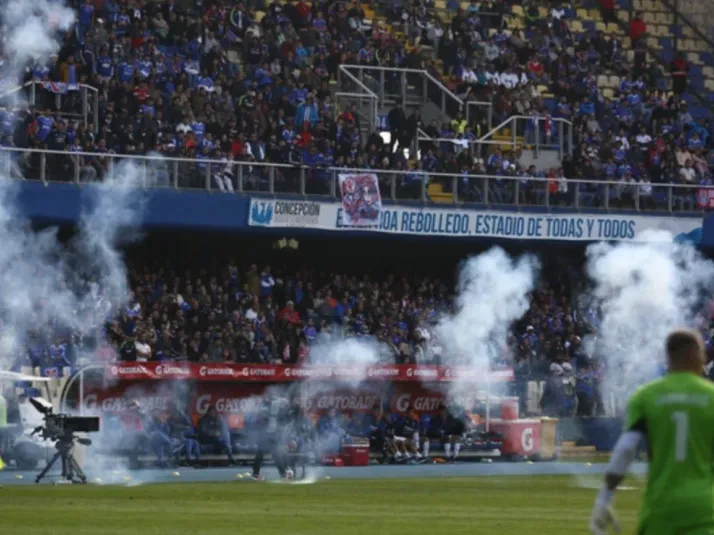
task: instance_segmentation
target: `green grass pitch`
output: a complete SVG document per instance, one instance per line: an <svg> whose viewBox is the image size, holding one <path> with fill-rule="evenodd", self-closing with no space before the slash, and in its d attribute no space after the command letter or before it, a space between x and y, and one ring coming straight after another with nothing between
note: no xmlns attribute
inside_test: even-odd
<svg viewBox="0 0 714 535"><path fill-rule="evenodd" d="M494 477L469 478L339 479L319 482L312 485L259 483L239 481L233 483L161 484L132 487L110 486L8 486L0 489L0 535L102 535L107 534L198 535L239 534L314 535L322 533L333 535L418 535L422 534L565 535L585 534L599 478L589 478L587 482L568 476ZM615 503L625 533L633 533L643 485L641 481L629 481L630 489L618 493Z"/></svg>

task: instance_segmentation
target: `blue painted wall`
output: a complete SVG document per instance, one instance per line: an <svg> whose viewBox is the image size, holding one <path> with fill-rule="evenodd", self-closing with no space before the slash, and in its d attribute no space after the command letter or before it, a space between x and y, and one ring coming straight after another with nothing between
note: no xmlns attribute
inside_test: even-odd
<svg viewBox="0 0 714 535"><path fill-rule="evenodd" d="M250 198L245 195L234 195L197 190L181 191L166 189L154 189L141 192L147 202L142 222L143 226L150 228L181 229L190 229L198 231L225 231L239 233L285 235L306 235L325 234L324 231L309 229L263 229L247 226ZM25 181L19 183L17 197L18 207L22 214L34 221L64 224L70 224L78 220L82 211L91 206L95 201L97 188L90 186L78 186L74 184L52 183L46 186L39 182ZM714 215L705 219L701 244L705 246L714 247ZM376 234L360 232L344 232L339 235L345 239L351 235L375 238ZM530 210L520 206L521 211L543 212L543 207L534 207ZM382 234L382 238L410 239L409 237ZM417 240L434 239L444 240L444 238L427 238L416 236ZM520 207L499 207L499 210L516 209ZM693 241L699 241L700 236L692 237ZM484 241L482 237L473 241Z"/></svg>

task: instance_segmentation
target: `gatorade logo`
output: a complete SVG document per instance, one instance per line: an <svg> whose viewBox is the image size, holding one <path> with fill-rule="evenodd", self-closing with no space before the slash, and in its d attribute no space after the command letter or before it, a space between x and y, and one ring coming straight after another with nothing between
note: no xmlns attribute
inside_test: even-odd
<svg viewBox="0 0 714 535"><path fill-rule="evenodd" d="M533 451L534 447L534 436L532 428L525 428L522 433L521 438L521 444L524 452L529 452Z"/></svg>

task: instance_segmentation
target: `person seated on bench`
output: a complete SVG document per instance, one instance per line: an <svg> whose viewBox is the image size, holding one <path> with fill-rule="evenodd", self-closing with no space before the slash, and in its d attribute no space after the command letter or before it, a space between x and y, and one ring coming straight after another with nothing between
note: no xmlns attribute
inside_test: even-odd
<svg viewBox="0 0 714 535"><path fill-rule="evenodd" d="M197 466L200 460L200 447L195 429L191 420L184 412L180 410L177 404L173 403L169 407L169 417L168 421L170 437L175 440L179 441L181 446L180 449L185 455L187 464Z"/></svg>
<svg viewBox="0 0 714 535"><path fill-rule="evenodd" d="M371 427L372 433L370 437L370 447L380 448L382 455L381 463L386 463L398 462L404 460L404 444L395 439L395 422L386 414L382 414L377 421L376 424Z"/></svg>
<svg viewBox="0 0 714 535"><path fill-rule="evenodd" d="M139 400L129 400L127 410L120 417L120 437L116 448L121 451L128 451L129 455L129 462L132 467L138 467L138 459L140 454L149 451L151 440L148 429L151 424L151 419L142 409Z"/></svg>
<svg viewBox="0 0 714 535"><path fill-rule="evenodd" d="M336 454L340 452L342 444L350 439L342 425L342 423L338 417L335 410L331 409L328 414L319 419L318 433L320 437L321 454Z"/></svg>
<svg viewBox="0 0 714 535"><path fill-rule="evenodd" d="M156 411L153 416L153 420L149 427L149 434L151 447L157 458L157 462L158 466L164 468L177 463L182 444L181 439L171 437L171 427L169 422L170 418L168 412ZM164 460L167 454L171 461Z"/></svg>
<svg viewBox="0 0 714 535"><path fill-rule="evenodd" d="M218 413L215 407L211 406L203 417L198 421L198 429L199 443L203 445L213 446L221 453L226 452L229 463L235 464L235 460L233 456L229 430L225 421Z"/></svg>
<svg viewBox="0 0 714 535"><path fill-rule="evenodd" d="M443 441L445 456L448 462L455 462L459 455L464 435L467 429L466 421L467 417L463 408L457 405L452 405L444 409L442 416L444 423L444 436Z"/></svg>
<svg viewBox="0 0 714 535"><path fill-rule="evenodd" d="M399 461L414 462L421 462L422 458L421 454L418 450L418 444L415 444L414 439L419 440L418 429L418 422L408 413L403 415L396 414L393 418L395 429L394 441L398 451L394 458Z"/></svg>

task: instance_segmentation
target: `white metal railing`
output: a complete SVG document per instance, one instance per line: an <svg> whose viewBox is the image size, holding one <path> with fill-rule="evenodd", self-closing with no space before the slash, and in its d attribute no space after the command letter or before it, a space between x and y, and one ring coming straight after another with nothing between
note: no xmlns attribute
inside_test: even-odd
<svg viewBox="0 0 714 535"><path fill-rule="evenodd" d="M439 80L426 70L362 65L342 65L339 72L349 72L374 93L379 97L379 102L385 105L389 105L400 102L409 105L419 105L431 100L438 106L444 118L453 116L455 111L467 112L464 101L445 86ZM487 108L490 115L491 102L479 102L477 104ZM408 89L411 85L416 92L416 100L412 99Z"/></svg>
<svg viewBox="0 0 714 535"><path fill-rule="evenodd" d="M714 199L714 186L673 184L641 184L602 180L557 179L430 172L324 167L256 162L228 162L224 160L201 159L155 155L123 155L107 153L72 152L0 147L0 175L25 180L36 180L45 183L58 182L83 184L101 181L116 172L120 163L132 163L137 167L128 171L137 174L136 182L138 187L192 189L274 195L289 195L313 198L336 198L338 190L336 186L338 173L370 173L378 175L382 199L396 201L415 201L423 203L459 204L466 203L489 206L564 208L580 210L634 210L642 212L699 213L698 198Z"/></svg>
<svg viewBox="0 0 714 535"><path fill-rule="evenodd" d="M94 131L98 132L99 124L98 95L99 91L96 87L85 84L66 84L69 89L66 93L55 92L44 87L44 81L32 80L16 86L0 91L0 102L5 99L14 95L25 89L29 88L30 93L29 98L29 103L35 107L38 103L37 99L38 93L38 89L54 94L56 109L61 111L62 103L62 97L69 93L78 92L81 109L79 113L64 112L60 111L58 113L65 116L80 118L85 123L89 123L90 114L89 97L92 96L91 114ZM18 102L17 110L23 110L27 107Z"/></svg>
<svg viewBox="0 0 714 535"><path fill-rule="evenodd" d="M510 146L512 150L517 151L527 146L532 146L537 157L541 150L558 150L560 159L566 154L573 156L573 123L565 119L540 116L536 117L519 115L513 115L493 128L479 139L477 143ZM550 132L547 132L547 124L550 120ZM495 139L498 135L502 139Z"/></svg>
<svg viewBox="0 0 714 535"><path fill-rule="evenodd" d="M349 107L353 104L357 105L359 113L367 118L367 124L369 128L369 132L374 132L376 129L379 104L379 97L372 91L361 81L341 65L338 66L338 90L334 94L338 107L343 108Z"/></svg>

